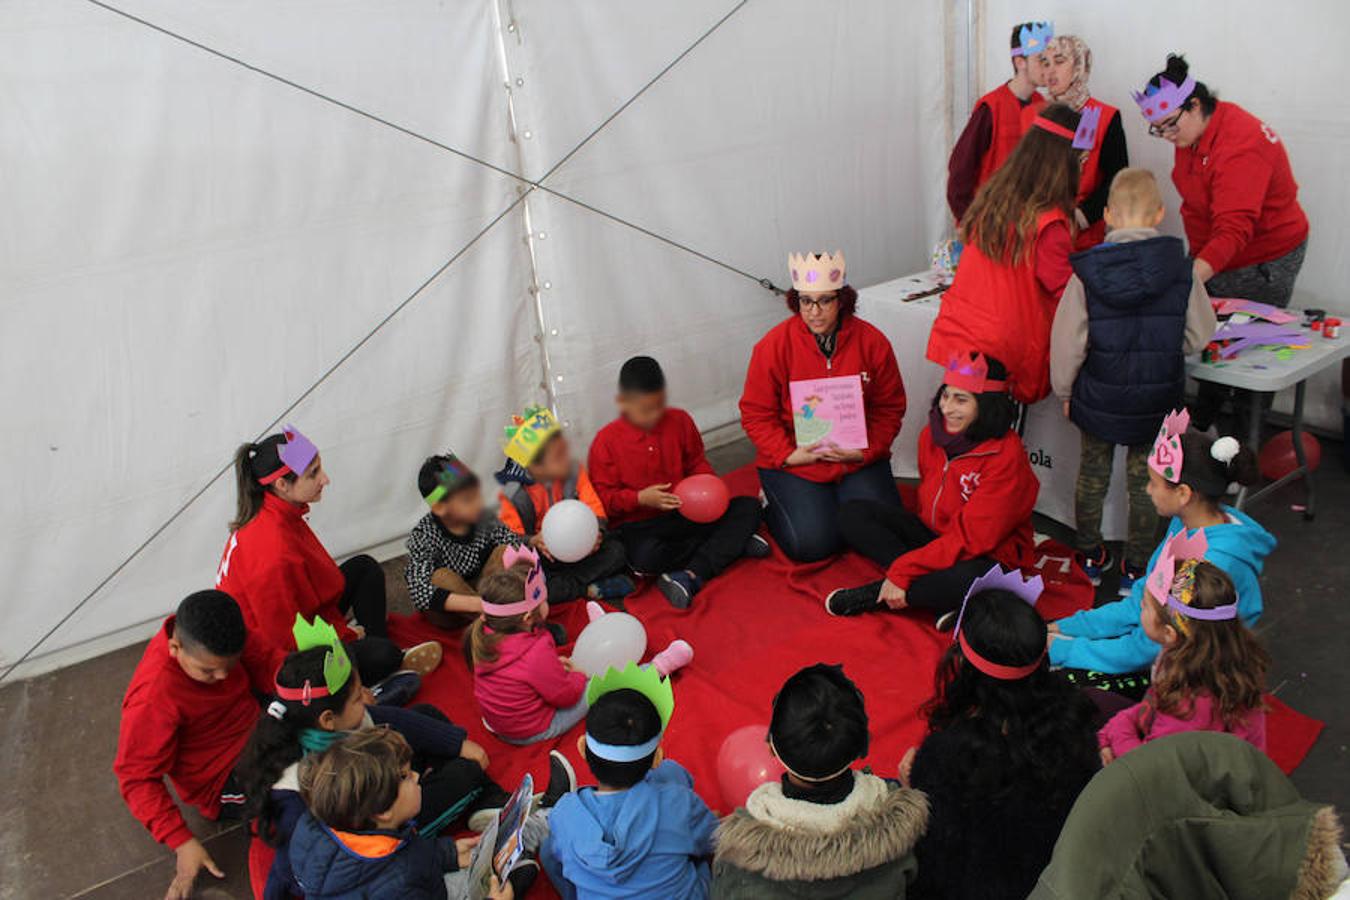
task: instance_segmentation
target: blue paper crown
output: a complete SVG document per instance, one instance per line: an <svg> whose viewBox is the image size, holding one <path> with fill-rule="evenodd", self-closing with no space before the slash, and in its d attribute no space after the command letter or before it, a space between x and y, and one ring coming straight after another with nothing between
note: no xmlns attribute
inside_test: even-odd
<svg viewBox="0 0 1350 900"><path fill-rule="evenodd" d="M1011 49L1011 56L1029 56L1044 52L1050 39L1054 37L1054 28L1052 20L1024 23L1019 32L1019 46Z"/></svg>

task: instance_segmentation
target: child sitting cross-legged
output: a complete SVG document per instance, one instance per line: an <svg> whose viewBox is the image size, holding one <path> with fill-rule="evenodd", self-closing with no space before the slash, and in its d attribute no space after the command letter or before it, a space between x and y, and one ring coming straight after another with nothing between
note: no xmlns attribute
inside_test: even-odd
<svg viewBox="0 0 1350 900"><path fill-rule="evenodd" d="M502 488L499 498L499 515L503 523L540 551L550 597L556 605L583 596L596 600L618 600L633 592L635 585L626 572L626 559L622 543L615 536L604 533L606 511L584 465L577 464L572 457L569 442L552 411L545 407L530 407L506 428L505 466L494 475ZM593 552L578 561L566 563L553 559L540 532L543 520L554 504L564 500L582 501L595 513L602 530Z"/></svg>
<svg viewBox="0 0 1350 900"><path fill-rule="evenodd" d="M479 477L452 453L426 458L418 473L418 491L431 510L417 522L407 540L408 560L404 572L412 603L430 622L445 629L460 629L472 623L481 609L478 585L486 577L502 569L501 556L507 547L523 544L524 539L486 511Z"/></svg>
<svg viewBox="0 0 1350 900"><path fill-rule="evenodd" d="M264 892L264 900L281 900L299 892L292 871L287 845L304 807L298 795L298 767L305 756L323 749L350 733L387 725L402 734L414 749L414 767L421 777L424 794L422 821L424 833L436 833L455 819L475 810L493 811L504 803L508 795L485 775L489 757L434 706L421 705L410 708L372 705L371 697L332 626L319 618L312 626L298 617L293 633L298 651L287 656L276 675L272 699L260 717L236 771L248 801L246 817L257 820L258 837L277 849Z"/></svg>
<svg viewBox="0 0 1350 900"><path fill-rule="evenodd" d="M652 666L640 667L630 662L622 672L611 669L591 681L587 693L590 704L584 736L577 742L599 784L562 797L549 819L550 831L540 857L554 887L565 900L577 898L635 898L695 900L708 897L710 873L706 859L711 856L716 818L693 790L691 776L682 766L663 757L661 742L675 705L670 683Z"/></svg>
<svg viewBox="0 0 1350 900"><path fill-rule="evenodd" d="M479 839L426 838L415 825L423 804L423 791L408 742L395 731L381 728L355 732L303 761L298 772L299 791L308 809L296 826L290 850L297 882L307 900L372 900L377 897L404 900L467 900L483 887L489 900L507 900L523 896L538 875L538 864L532 860L517 864L502 885L493 874L490 885L472 886L469 868ZM526 856L534 854L547 828L545 809L557 799L560 786L552 784L540 803L541 811L529 817L523 833Z"/></svg>
<svg viewBox="0 0 1350 900"><path fill-rule="evenodd" d="M1149 580L1140 615L1144 631L1163 648L1153 668L1151 684L1142 702L1116 713L1098 733L1103 764L1144 743L1182 731L1219 731L1232 733L1266 750L1266 720L1262 698L1265 676L1270 664L1269 655L1238 617L1238 600L1231 579L1219 568L1201 559L1206 548L1203 530L1191 537L1180 531L1167 545Z"/></svg>
<svg viewBox="0 0 1350 900"><path fill-rule="evenodd" d="M903 898L916 873L914 846L927 826L928 811L925 795L852 767L869 752L868 718L862 694L839 666L816 664L791 675L774 699L769 739L772 751L788 770L779 782L764 783L751 793L744 807L722 822L716 836L712 897L739 900L743 898Z"/></svg>
<svg viewBox="0 0 1350 900"><path fill-rule="evenodd" d="M757 498L733 497L721 518L702 524L679 515L681 500L671 489L687 476L712 473L697 426L687 412L667 405L665 376L657 361L645 355L628 359L620 369L617 402L620 415L596 434L589 451L589 469L596 489L625 548L630 565L639 573L659 575L658 586L670 605L684 610L705 584L742 556L765 557L770 551L767 541L756 534L763 513Z"/></svg>

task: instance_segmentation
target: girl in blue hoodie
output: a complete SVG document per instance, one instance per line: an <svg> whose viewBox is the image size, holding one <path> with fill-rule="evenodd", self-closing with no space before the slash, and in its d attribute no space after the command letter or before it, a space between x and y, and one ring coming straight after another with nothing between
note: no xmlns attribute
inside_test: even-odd
<svg viewBox="0 0 1350 900"><path fill-rule="evenodd" d="M1276 545L1275 537L1244 513L1221 503L1230 483L1253 484L1259 476L1255 454L1231 437L1214 438L1185 430L1190 417L1184 412L1168 417L1150 458L1149 495L1159 515L1170 517L1169 530L1148 561L1149 574L1157 564L1163 545L1184 527L1188 533L1203 528L1209 546L1204 558L1227 573L1237 589L1240 619L1249 627L1259 620L1264 607L1258 578L1266 558ZM1106 674L1139 673L1132 688L1137 693L1147 686L1147 671L1162 647L1146 635L1140 622L1140 609L1147 578L1140 578L1127 597L1091 610L1081 611L1051 625L1049 655L1052 666ZM1130 694L1132 685L1109 681L1099 685Z"/></svg>

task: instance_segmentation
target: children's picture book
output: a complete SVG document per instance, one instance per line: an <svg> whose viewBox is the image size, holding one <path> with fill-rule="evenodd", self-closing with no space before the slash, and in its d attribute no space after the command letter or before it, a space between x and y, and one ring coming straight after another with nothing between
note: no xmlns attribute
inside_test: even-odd
<svg viewBox="0 0 1350 900"><path fill-rule="evenodd" d="M803 448L829 447L847 450L862 450L867 448L868 442L861 377L856 375L794 381L789 385L795 435L797 446Z"/></svg>
<svg viewBox="0 0 1350 900"><path fill-rule="evenodd" d="M499 815L483 833L479 845L475 848L470 864L470 896L475 900L484 900L489 893L491 875L495 874L499 882L504 884L509 873L513 870L524 854L524 828L533 806L533 777L526 773L521 783L502 809Z"/></svg>

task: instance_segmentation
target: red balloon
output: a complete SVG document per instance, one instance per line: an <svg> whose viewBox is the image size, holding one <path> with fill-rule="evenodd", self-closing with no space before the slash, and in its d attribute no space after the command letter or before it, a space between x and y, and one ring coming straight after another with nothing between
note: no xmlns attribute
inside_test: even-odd
<svg viewBox="0 0 1350 900"><path fill-rule="evenodd" d="M1261 449L1258 457L1260 470L1263 477L1269 480L1277 480L1293 471L1299 466L1294 450L1292 431L1284 431L1269 439ZM1310 471L1315 471L1321 463L1321 445L1315 436L1305 431L1302 435L1303 450Z"/></svg>
<svg viewBox="0 0 1350 900"><path fill-rule="evenodd" d="M717 520L727 511L730 498L728 488L722 479L712 474L697 474L684 479L677 484L673 491L681 500L680 513L690 520L697 523L709 523Z"/></svg>
<svg viewBox="0 0 1350 900"><path fill-rule="evenodd" d="M718 777L726 812L743 805L751 792L761 784L778 780L786 770L770 750L767 741L768 725L747 725L730 733L724 741L717 758Z"/></svg>

